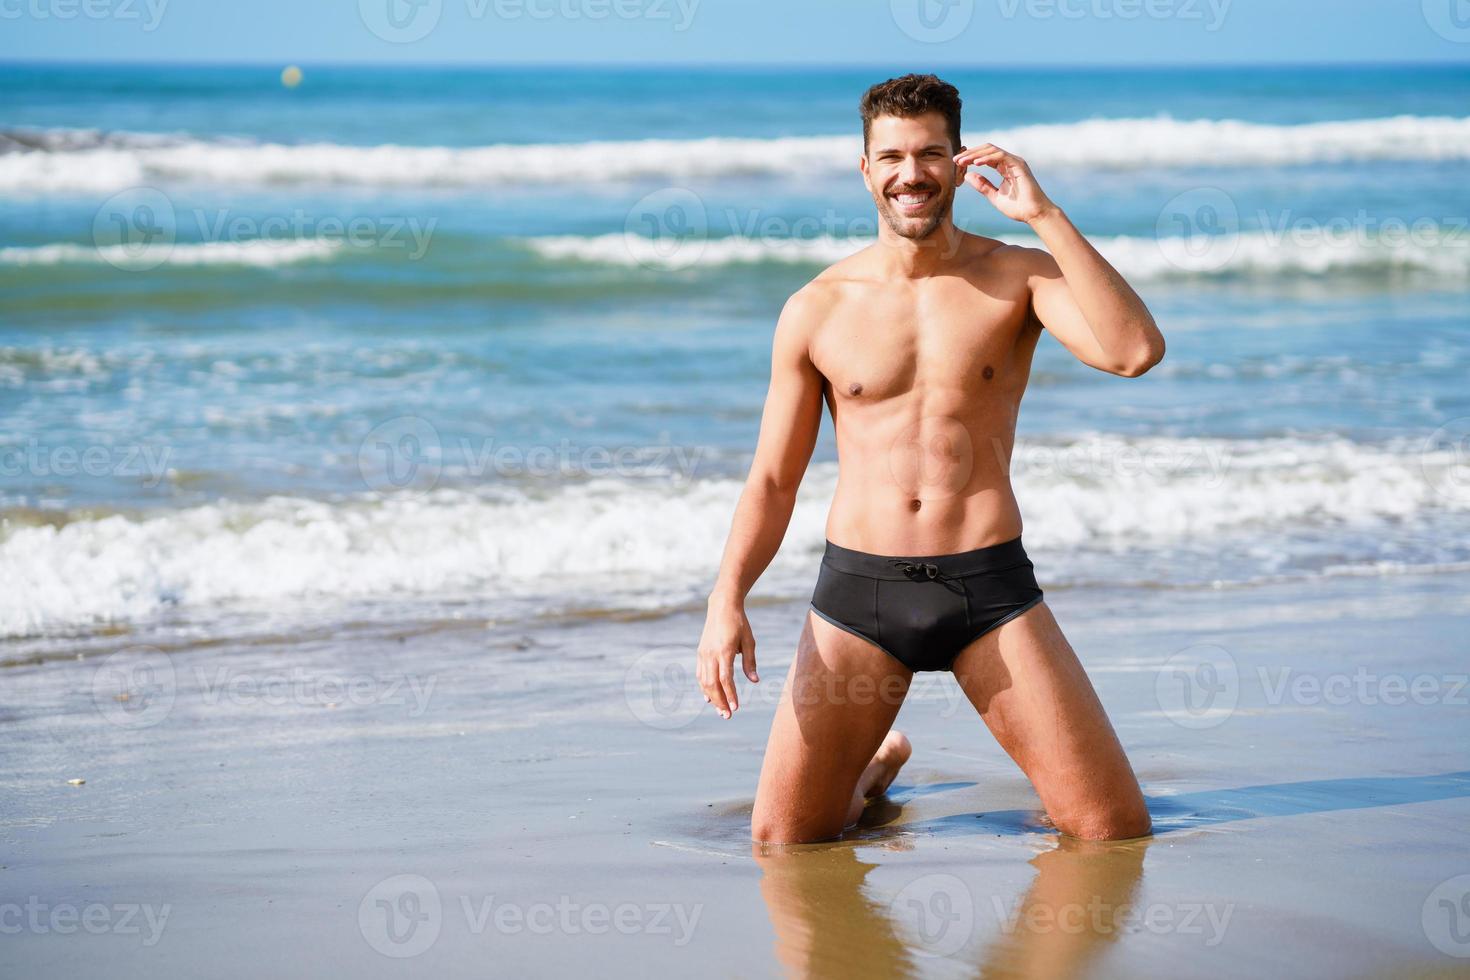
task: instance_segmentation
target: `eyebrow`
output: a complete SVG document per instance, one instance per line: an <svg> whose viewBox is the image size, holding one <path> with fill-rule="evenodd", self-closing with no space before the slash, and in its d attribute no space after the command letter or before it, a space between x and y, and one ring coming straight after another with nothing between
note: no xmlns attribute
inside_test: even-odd
<svg viewBox="0 0 1470 980"><path fill-rule="evenodd" d="M901 149L893 147L884 147L870 151L872 155L879 155L887 153L903 153ZM922 152L935 149L942 150L947 148L945 144L934 143L923 147L917 152Z"/></svg>

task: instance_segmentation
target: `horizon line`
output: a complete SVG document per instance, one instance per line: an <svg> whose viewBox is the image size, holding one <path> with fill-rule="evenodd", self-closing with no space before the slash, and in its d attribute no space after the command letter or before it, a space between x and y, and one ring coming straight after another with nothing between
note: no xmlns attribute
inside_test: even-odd
<svg viewBox="0 0 1470 980"><path fill-rule="evenodd" d="M685 62L585 61L567 62L545 61L502 62L445 60L433 62L305 59L192 61L188 60L121 60L103 61L60 58L0 58L0 67L158 68L243 68L276 69L286 65L310 65L320 68L435 69L569 69L600 70L620 69L644 71L671 70L745 70L762 69L812 72L867 69L890 70L895 62L737 62ZM1459 60L1363 60L1178 62L1114 63L1046 62L1024 63L930 63L931 71L959 70L1146 71L1252 69L1386 68L1463 68L1470 72L1470 58Z"/></svg>

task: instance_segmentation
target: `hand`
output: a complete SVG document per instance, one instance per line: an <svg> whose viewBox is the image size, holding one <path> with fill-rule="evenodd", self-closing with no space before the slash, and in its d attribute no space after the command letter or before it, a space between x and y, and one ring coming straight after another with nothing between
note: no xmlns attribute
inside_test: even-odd
<svg viewBox="0 0 1470 980"><path fill-rule="evenodd" d="M733 676L733 664L737 651L741 656L744 673L751 682L758 683L755 655L755 640L741 602L711 602L698 650L697 678L708 702L712 703L724 718L729 719L738 708L738 697Z"/></svg>
<svg viewBox="0 0 1470 980"><path fill-rule="evenodd" d="M977 148L965 150L955 156L954 160L966 182L982 194L1004 215L1015 220L1029 223L1054 210L1056 206L1041 189L1024 160L991 144L986 144ZM970 166L988 166L995 170L1002 178L999 188L980 172L966 173Z"/></svg>

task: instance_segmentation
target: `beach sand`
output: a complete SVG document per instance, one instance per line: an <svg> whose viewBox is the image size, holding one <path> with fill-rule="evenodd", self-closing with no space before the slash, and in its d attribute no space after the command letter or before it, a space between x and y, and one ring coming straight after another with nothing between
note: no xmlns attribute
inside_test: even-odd
<svg viewBox="0 0 1470 980"><path fill-rule="evenodd" d="M1142 841L1086 845L1048 830L1029 785L996 745L948 675L924 675L898 718L916 751L887 797L871 803L861 826L837 843L752 850L747 821L769 725L805 604L751 602L763 678L728 723L704 704L691 676L700 612L494 626L480 622L344 627L304 638L260 637L109 657L94 645L84 659L11 664L0 673L0 749L3 777L0 974L135 976L593 975L1047 977L1466 976L1470 971L1470 692L1463 683L1470 576L1439 574L1334 579L1214 590L1049 591L1048 600L1096 684L1148 795L1157 833Z"/></svg>

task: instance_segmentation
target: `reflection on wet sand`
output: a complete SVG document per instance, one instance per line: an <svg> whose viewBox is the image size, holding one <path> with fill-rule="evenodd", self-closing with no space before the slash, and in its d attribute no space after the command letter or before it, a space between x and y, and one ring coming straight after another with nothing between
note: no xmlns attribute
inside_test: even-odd
<svg viewBox="0 0 1470 980"><path fill-rule="evenodd" d="M1372 776L1252 785L1150 797L1155 836L1127 841L1091 842L1056 834L1037 810L962 811L923 817L899 803L969 789L976 784L961 779L893 788L888 797L871 801L858 827L833 842L802 845L751 845L762 874L761 889L777 936L775 952L790 976L968 976L990 978L1066 978L1092 974L1123 933L1169 930L1188 940L1217 946L1230 920L1234 903L1205 905L1195 902L1138 904L1145 852L1154 841L1212 826L1242 821L1460 799L1470 795L1470 770L1412 776ZM1046 849L1029 860L1035 877L1005 893L996 888L995 862L975 860L895 879L904 862L886 859L883 852L906 851L948 839L977 841L990 837L1025 838ZM882 868L877 882L866 881L876 868Z"/></svg>
<svg viewBox="0 0 1470 980"><path fill-rule="evenodd" d="M1086 974L1128 925L1143 869L1143 858L1151 839L1117 842L1089 842L1059 836L1054 847L1030 860L1037 872L1022 896L984 894L951 872L922 875L900 886L890 899L888 889L864 888L868 874L880 864L859 858L858 848L910 849L901 837L879 842L848 841L807 845L752 845L752 854L762 870L761 890L776 934L775 953L790 976L911 976L929 972L942 956L969 976L1066 978Z"/></svg>
<svg viewBox="0 0 1470 980"><path fill-rule="evenodd" d="M887 902L863 889L866 877L878 865L859 859L854 845L775 845L753 844L753 853L762 870L761 891L776 934L775 955L790 977L837 976L908 976L914 972L913 953L898 932Z"/></svg>
<svg viewBox="0 0 1470 980"><path fill-rule="evenodd" d="M1030 863L1038 871L1018 906L1003 908L995 895L990 910L1001 920L998 938L986 949L977 975L989 978L1033 977L1066 978L1084 975L1129 925L1143 871L1143 858L1152 838L1120 842L1093 842L1062 836L1054 849L1038 854Z"/></svg>

